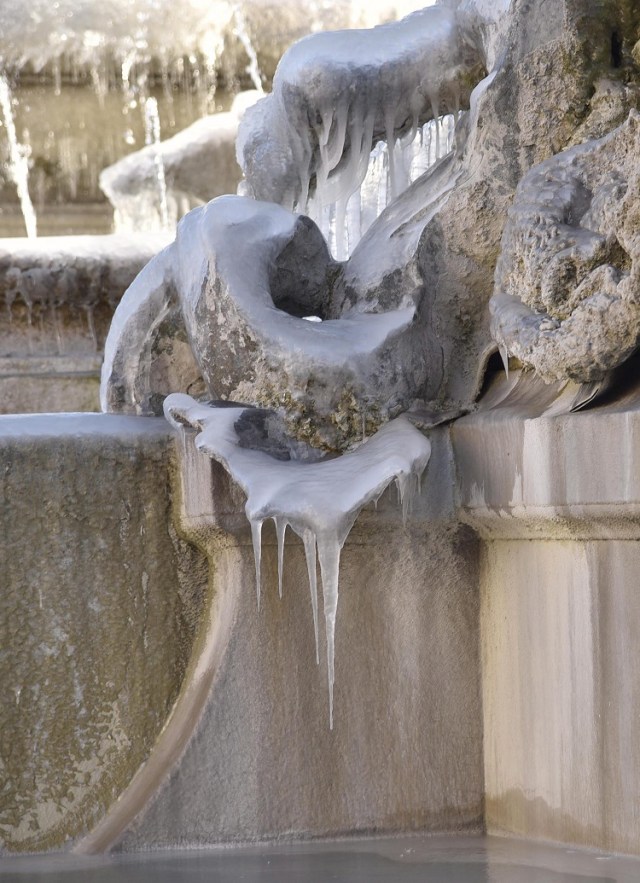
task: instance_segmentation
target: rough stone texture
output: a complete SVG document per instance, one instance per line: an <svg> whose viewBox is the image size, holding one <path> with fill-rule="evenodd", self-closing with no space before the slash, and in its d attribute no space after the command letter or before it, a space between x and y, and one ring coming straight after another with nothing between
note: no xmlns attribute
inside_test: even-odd
<svg viewBox="0 0 640 883"><path fill-rule="evenodd" d="M395 304L399 293L411 292L420 306L420 320L429 328L432 366L422 395L435 405L448 407L467 403L476 395L484 359L491 346L487 310L504 222L519 180L535 164L561 151L580 131L589 137L601 137L621 122L637 99L637 89L624 87L638 82L638 68L630 53L638 37L638 10L625 0L542 2L515 1L486 44L487 68L491 73L472 95L470 113L457 132L457 154L431 169L382 214L358 245L345 269L343 298L363 310L374 292L378 310ZM603 112L601 80L621 85L611 90L611 108ZM619 51L613 56L612 33L619 37Z"/></svg>
<svg viewBox="0 0 640 883"><path fill-rule="evenodd" d="M199 618L206 575L200 556L177 537L170 524L169 466L171 443L165 422L98 415L0 418L0 472L2 487L0 543L0 681L3 693L0 709L0 768L3 785L0 801L0 851L28 851L60 848L95 824L148 756L179 691Z"/></svg>
<svg viewBox="0 0 640 883"><path fill-rule="evenodd" d="M117 312L105 344L100 396L102 411L146 415L161 415L163 398L177 388L188 389L195 395L206 391L188 339L175 281L175 245L167 247L146 266L127 290Z"/></svg>
<svg viewBox="0 0 640 883"><path fill-rule="evenodd" d="M495 346L490 337L488 307L504 224L519 181L534 166L581 139L602 137L622 123L638 100L639 71L635 49L640 35L640 11L627 0L564 0L551 4L542 1L516 0L511 4L460 3L457 15L468 22L488 74L471 94L470 109L457 128L455 152L433 167L384 211L360 242L349 261L333 275L328 292L331 316L349 317L410 307L415 310L413 359L419 352L420 372L411 379L416 398L424 399L432 409L468 407L478 393L485 360ZM242 334L225 341L223 329L205 341L209 361L216 362L218 347L242 349ZM249 371L245 397L248 403L288 406L280 389L277 402L258 397ZM356 414L367 410L363 392L355 390L348 410ZM632 227L636 198L632 183L625 212ZM291 421L297 432L309 432L302 412ZM225 355L218 360L230 371L247 372L242 358L233 369ZM334 73L330 56L323 59L323 75L330 81ZM358 420L346 421L348 440L356 439ZM346 115L358 129L356 104ZM622 350L630 352L631 332ZM607 360L598 358L600 373ZM317 124L309 114L310 130ZM236 377L234 389L243 389Z"/></svg>
<svg viewBox="0 0 640 883"><path fill-rule="evenodd" d="M280 408L292 434L317 446L339 450L365 429L369 434L412 403L424 377L424 333L414 324L412 306L383 316L370 314L339 318L331 313L332 284L338 268L328 253L322 234L311 220L272 205L245 198L224 196L193 212L180 223L175 242L150 263L131 286L117 312L105 348L102 393L103 408L116 412L158 413L164 395L202 379L210 396ZM318 323L303 320L309 315L332 319ZM159 354L163 348L167 356L162 363ZM166 315L173 323L167 331Z"/></svg>
<svg viewBox="0 0 640 883"><path fill-rule="evenodd" d="M519 184L503 236L501 253L496 272L496 288L491 302L493 335L500 345L549 382L567 377L584 382L597 381L630 356L640 340L640 169L637 162L640 149L640 115L633 111L627 122L603 139L563 152L531 170Z"/></svg>
<svg viewBox="0 0 640 883"><path fill-rule="evenodd" d="M112 236L48 237L36 240L16 239L0 240L0 298L5 308L0 311L0 356L95 354L102 346L115 308L125 290L148 261L160 250L165 240L156 236Z"/></svg>

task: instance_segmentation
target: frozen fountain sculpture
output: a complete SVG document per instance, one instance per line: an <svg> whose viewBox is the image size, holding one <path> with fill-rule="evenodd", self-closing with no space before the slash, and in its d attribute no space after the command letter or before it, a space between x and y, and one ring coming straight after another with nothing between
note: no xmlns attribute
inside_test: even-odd
<svg viewBox="0 0 640 883"><path fill-rule="evenodd" d="M224 196L190 213L178 226L176 241L150 263L129 290L117 311L106 348L102 388L103 409L138 414L160 413L199 432L196 444L225 465L247 493L260 585L260 529L265 517L276 521L280 555L287 523L305 542L313 601L315 594L315 547L317 541L322 574L331 684L339 550L360 508L395 478L402 489L421 475L430 449L419 429L473 406L489 356L498 346L548 379L565 379L598 385L636 348L640 335L640 287L638 277L638 105L640 14L627 0L563 0L553 4L515 0L456 0L424 9L395 24L364 31L312 35L294 46L281 60L271 93L245 114L237 149L245 173L244 196ZM311 195L317 205L336 204L336 223L344 223L347 202L364 180L371 149L380 138L387 142L393 200L363 236L348 261L334 261L316 224L305 213ZM459 112L454 148L405 190L401 186L402 147L428 119ZM257 405L258 409L207 407L192 395ZM343 457L322 461L323 452Z"/></svg>

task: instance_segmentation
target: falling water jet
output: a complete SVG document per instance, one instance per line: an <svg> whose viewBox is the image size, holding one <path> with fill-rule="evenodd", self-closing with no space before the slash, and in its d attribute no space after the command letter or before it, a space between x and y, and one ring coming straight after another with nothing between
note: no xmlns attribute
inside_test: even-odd
<svg viewBox="0 0 640 883"><path fill-rule="evenodd" d="M262 81L262 77L256 52L248 32L246 21L243 13L240 7L236 5L233 12L235 24L234 32L242 44L249 58L249 64L246 69L255 89L261 92L264 92Z"/></svg>
<svg viewBox="0 0 640 883"><path fill-rule="evenodd" d="M169 219L166 182L164 162L161 151L160 122L157 100L153 97L148 97L144 103L145 131L145 144L152 147L154 152L154 159L159 196L159 209L161 230L169 230Z"/></svg>
<svg viewBox="0 0 640 883"><path fill-rule="evenodd" d="M0 74L0 104L4 118L7 133L9 149L9 160L8 171L16 186L28 238L37 238L37 222L35 210L29 193L28 184L29 169L26 148L18 142L13 112L13 96L8 82L4 74Z"/></svg>

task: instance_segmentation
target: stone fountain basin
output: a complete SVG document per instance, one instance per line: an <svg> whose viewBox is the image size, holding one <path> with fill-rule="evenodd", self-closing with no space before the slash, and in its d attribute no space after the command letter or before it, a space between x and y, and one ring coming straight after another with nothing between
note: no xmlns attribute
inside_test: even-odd
<svg viewBox="0 0 640 883"><path fill-rule="evenodd" d="M0 239L0 403L0 413L83 411L97 410L102 349L113 313L124 292L145 265L171 238L166 234L115 234L103 235Z"/></svg>
<svg viewBox="0 0 640 883"><path fill-rule="evenodd" d="M160 420L93 415L3 417L0 421L0 474L4 475L2 638L5 731L13 736L3 758L11 787L1 828L5 849L135 850L288 837L387 831L487 830L640 854L635 812L640 766L632 720L640 712L637 575L640 562L640 483L635 465L640 447L640 397L633 389L591 412L565 413L575 389L531 386L514 376L491 387L479 412L430 432L433 454L419 503L405 527L392 493L358 519L343 553L336 651L335 730L328 731L323 672L316 669L303 548L291 539L285 550L284 600L277 599L276 535L265 534L264 593L260 614L255 606L253 557L241 496L214 463ZM90 763L79 754L80 734L90 749Z"/></svg>

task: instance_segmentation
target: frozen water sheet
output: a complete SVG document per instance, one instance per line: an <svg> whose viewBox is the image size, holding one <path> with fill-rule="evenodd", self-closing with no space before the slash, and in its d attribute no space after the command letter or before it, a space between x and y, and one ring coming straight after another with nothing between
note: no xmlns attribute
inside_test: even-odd
<svg viewBox="0 0 640 883"><path fill-rule="evenodd" d="M316 570L316 548L320 566L325 619L330 706L330 726L333 726L334 642L337 609L340 554L345 541L361 509L368 503L377 499L391 482L397 482L405 515L430 457L430 443L406 418L400 417L388 423L355 450L340 457L314 462L292 459L282 461L263 451L240 446L235 424L248 410L243 407L218 408L200 404L184 393L167 396L164 407L166 418L177 428L187 425L199 431L195 446L220 462L247 495L245 511L251 525L256 563L256 582L259 604L260 598L261 530L264 521L270 517L275 521L279 539L279 568L282 567L282 539L287 525L304 541L309 572L314 624L317 629Z"/></svg>

